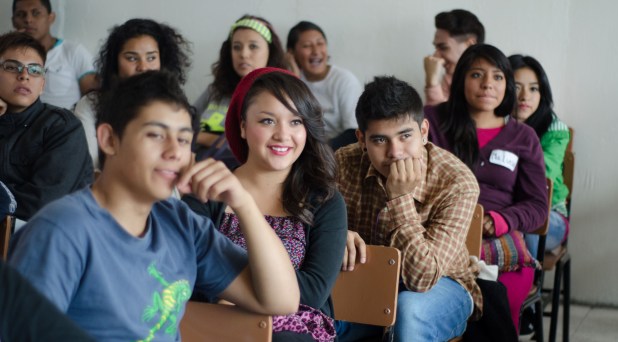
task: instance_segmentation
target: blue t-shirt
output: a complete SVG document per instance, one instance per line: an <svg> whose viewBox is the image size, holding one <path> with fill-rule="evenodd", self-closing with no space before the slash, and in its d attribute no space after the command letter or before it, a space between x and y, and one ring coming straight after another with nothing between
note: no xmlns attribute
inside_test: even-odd
<svg viewBox="0 0 618 342"><path fill-rule="evenodd" d="M181 201L171 199L155 203L148 220L145 236L139 239L126 232L107 211L98 205L88 187L52 203L40 211L14 237L11 243L10 263L54 303L97 340L142 340L173 341L178 339L178 325L184 312L185 303L190 297L193 289L208 297L215 297L231 283L247 264L246 253L217 231L211 221L195 214Z"/></svg>

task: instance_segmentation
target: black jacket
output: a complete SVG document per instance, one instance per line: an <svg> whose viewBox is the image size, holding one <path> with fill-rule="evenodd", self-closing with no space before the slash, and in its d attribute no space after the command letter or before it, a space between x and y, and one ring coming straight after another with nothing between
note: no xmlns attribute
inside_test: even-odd
<svg viewBox="0 0 618 342"><path fill-rule="evenodd" d="M16 198L17 208L15 215L19 219L27 221L44 205L64 195L79 189L91 183L93 179L93 164L89 154L84 131L81 123L70 111L46 104L38 100L21 113L6 113L0 117L0 181L4 182Z"/></svg>

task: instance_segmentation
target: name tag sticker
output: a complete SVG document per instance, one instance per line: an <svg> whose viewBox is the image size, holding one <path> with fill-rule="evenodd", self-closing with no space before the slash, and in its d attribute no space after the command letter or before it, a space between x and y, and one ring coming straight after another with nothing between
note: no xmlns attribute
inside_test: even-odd
<svg viewBox="0 0 618 342"><path fill-rule="evenodd" d="M491 154L489 159L490 163L502 166L510 170L510 171L514 171L514 170L517 165L518 160L518 156L510 151L502 150L493 150Z"/></svg>

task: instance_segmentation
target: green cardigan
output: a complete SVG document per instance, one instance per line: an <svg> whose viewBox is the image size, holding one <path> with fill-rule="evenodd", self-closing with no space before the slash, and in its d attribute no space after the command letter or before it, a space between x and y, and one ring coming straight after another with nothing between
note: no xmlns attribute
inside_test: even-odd
<svg viewBox="0 0 618 342"><path fill-rule="evenodd" d="M563 174L563 164L565 152L570 138L569 128L566 124L559 120L557 116L553 113L553 119L546 133L541 137L540 141L544 154L544 158L546 170L546 177L550 178L554 183L554 187L552 201L552 210L555 210L567 217L568 213L566 207L566 199L568 195L568 189L564 183Z"/></svg>

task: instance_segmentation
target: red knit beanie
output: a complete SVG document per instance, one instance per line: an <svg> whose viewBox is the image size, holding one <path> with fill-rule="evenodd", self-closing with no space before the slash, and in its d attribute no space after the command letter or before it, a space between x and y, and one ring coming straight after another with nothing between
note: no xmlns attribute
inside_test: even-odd
<svg viewBox="0 0 618 342"><path fill-rule="evenodd" d="M241 136L241 121L242 123L241 113L246 95L252 86L256 79L263 75L274 72L280 72L295 76L294 74L289 71L282 69L270 67L266 67L254 70L242 78L236 88L232 96L227 112L225 124L225 134L230 148L237 160L242 164L246 162L248 155L248 146L245 140Z"/></svg>

